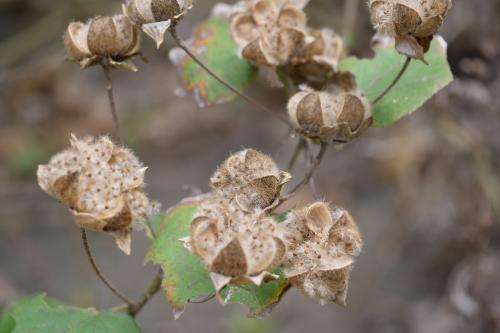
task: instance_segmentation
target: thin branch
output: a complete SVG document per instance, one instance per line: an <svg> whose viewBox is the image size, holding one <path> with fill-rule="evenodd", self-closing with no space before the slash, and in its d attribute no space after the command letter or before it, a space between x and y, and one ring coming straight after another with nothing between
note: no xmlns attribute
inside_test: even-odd
<svg viewBox="0 0 500 333"><path fill-rule="evenodd" d="M114 96L113 86L111 72L112 68L110 64L109 65L109 60L104 60L104 62L100 64L103 69L106 79L106 89L110 106L110 108L115 128L115 134L120 144L123 144L120 125L115 103Z"/></svg>
<svg viewBox="0 0 500 333"><path fill-rule="evenodd" d="M130 315L134 317L136 316L149 301L154 295L160 291L162 283L162 273L160 272L153 280L149 286L147 290L141 299L136 303L130 306L129 311Z"/></svg>
<svg viewBox="0 0 500 333"><path fill-rule="evenodd" d="M399 81L407 69L412 59L408 56L403 66L398 74L391 84L376 98L374 100L372 103L373 105L377 103L389 93Z"/></svg>
<svg viewBox="0 0 500 333"><path fill-rule="evenodd" d="M285 115L280 113L275 112L260 103L251 97L245 94L233 86L214 72L203 63L183 42L178 35L174 24L169 30L170 33L177 45L201 67L210 75L220 83L237 95L242 98L250 104L259 109L274 116L275 116L283 122L289 125L289 121Z"/></svg>
<svg viewBox="0 0 500 333"><path fill-rule="evenodd" d="M297 192L303 185L308 184L312 177L313 177L314 173L317 168L321 163L326 152L328 147L328 143L322 142L318 153L314 160L312 161L310 166L303 179L295 186L287 197L291 196Z"/></svg>
<svg viewBox="0 0 500 333"><path fill-rule="evenodd" d="M305 138L301 137L298 142L293 154L288 164L287 170L290 174L292 172L300 154L306 146Z"/></svg>
<svg viewBox="0 0 500 333"><path fill-rule="evenodd" d="M96 274L105 285L119 298L123 301L129 306L132 306L133 303L113 286L104 276L99 269L95 260L93 256L87 236L86 230L82 228L81 231L81 235L85 251L91 265Z"/></svg>

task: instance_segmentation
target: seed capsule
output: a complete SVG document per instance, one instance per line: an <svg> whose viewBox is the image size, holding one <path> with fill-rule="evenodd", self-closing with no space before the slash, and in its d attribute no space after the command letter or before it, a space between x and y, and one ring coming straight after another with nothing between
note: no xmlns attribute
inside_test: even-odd
<svg viewBox="0 0 500 333"><path fill-rule="evenodd" d="M123 5L123 12L128 17L156 42L158 49L164 41L164 35L173 22L179 20L186 14L188 10L192 8L192 0L127 0L126 4Z"/></svg>
<svg viewBox="0 0 500 333"><path fill-rule="evenodd" d="M371 107L368 101L361 95L357 93L345 92L336 93L313 91L315 90L305 90L298 93L291 98L288 105L288 111L291 122L299 132L308 137L313 139L317 139L328 142L333 140L340 141L349 141L356 137L360 136L372 123Z"/></svg>
<svg viewBox="0 0 500 333"><path fill-rule="evenodd" d="M116 15L112 17L96 17L88 21L87 23L75 22L70 23L64 36L64 43L70 59L80 64L81 68L86 68L96 64L103 58L108 58L113 66L130 70L137 71L136 67L131 63L126 62L127 59L138 53L140 46L140 34L138 30L126 16L122 15Z"/></svg>
<svg viewBox="0 0 500 333"><path fill-rule="evenodd" d="M451 0L370 0L371 19L376 29L382 33L388 34L396 39L396 48L400 53L410 57L424 61L424 55L428 50L433 36L437 33L443 22L452 4Z"/></svg>
<svg viewBox="0 0 500 333"><path fill-rule="evenodd" d="M54 156L47 165L38 166L37 176L39 185L44 191L67 205L74 216L77 224L82 228L98 231L104 231L112 234L121 250L128 254L130 250L131 229L134 225L138 224L151 215L157 210L158 205L149 201L144 192L144 176L146 169L128 149L116 146L106 137L96 139L88 138L83 140L72 137L70 148Z"/></svg>

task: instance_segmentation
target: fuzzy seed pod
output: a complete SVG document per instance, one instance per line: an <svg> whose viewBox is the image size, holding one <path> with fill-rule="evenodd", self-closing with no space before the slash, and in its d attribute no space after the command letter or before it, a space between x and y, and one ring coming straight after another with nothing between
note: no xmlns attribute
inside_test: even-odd
<svg viewBox="0 0 500 333"><path fill-rule="evenodd" d="M71 60L79 63L82 68L87 68L100 62L101 58L109 58L112 66L129 70L137 71L136 67L130 62L126 62L127 59L137 54L140 47L140 32L126 16L122 15L116 15L112 17L97 17L90 19L87 23L77 22L70 23L64 36L64 41L68 56Z"/></svg>
<svg viewBox="0 0 500 333"><path fill-rule="evenodd" d="M233 38L241 50L242 57L254 65L275 71L275 67L287 65L291 61L292 57L300 53L308 41L306 26L307 19L303 9L308 1L290 0L247 0L237 4L238 11L231 19L231 31Z"/></svg>
<svg viewBox="0 0 500 333"><path fill-rule="evenodd" d="M173 22L180 20L186 14L188 10L192 8L192 0L127 0L126 4L123 5L123 13L130 18L137 26L141 26L142 30L156 42L158 49L164 41L164 35Z"/></svg>
<svg viewBox="0 0 500 333"><path fill-rule="evenodd" d="M54 156L47 165L38 166L37 176L39 185L44 191L67 205L74 216L77 224L82 228L98 231L110 232L114 237L120 249L126 253L130 254L131 229L135 224L140 223L158 209L158 204L150 202L144 192L144 175L146 170L129 149L115 146L108 137L79 139L72 136L70 148Z"/></svg>
<svg viewBox="0 0 500 333"><path fill-rule="evenodd" d="M334 140L347 142L361 135L372 123L371 105L362 95L352 92L347 92L333 93L322 91L322 92L306 89L292 96L289 102L288 107L289 116L292 123L298 131L304 135L313 139L319 139L326 142Z"/></svg>
<svg viewBox="0 0 500 333"><path fill-rule="evenodd" d="M216 193L221 196L236 201L243 210L251 212L258 211L271 208L277 201L283 186L292 178L289 174L280 170L274 161L268 156L252 149L247 149L231 156L218 168L211 179L211 184Z"/></svg>
<svg viewBox="0 0 500 333"><path fill-rule="evenodd" d="M276 278L270 271L279 266L284 257L286 249L282 237L282 233L275 221L271 218L252 213L248 213L243 211L229 200L215 196L202 204L191 222L190 231L189 247L198 257L204 261L206 267L210 272L217 291L221 290L226 284L252 283L258 285L267 280Z"/></svg>
<svg viewBox="0 0 500 333"><path fill-rule="evenodd" d="M369 7L370 5L371 19L376 29L381 33L388 34L396 39L396 48L401 54L424 61L424 55L428 50L433 36L437 33L443 22L452 4L451 0L370 0Z"/></svg>
<svg viewBox="0 0 500 333"><path fill-rule="evenodd" d="M332 29L325 28L320 30L311 30L308 34L312 37L312 42L306 45L300 53L293 57L290 64L287 69L288 72L297 85L306 83L311 86L317 89L322 89L329 84L335 84L344 87L346 86L344 81L348 78L347 86L346 90L353 89L354 85L350 75L343 74L338 71L338 64L344 54L344 50L342 38L335 33Z"/></svg>
<svg viewBox="0 0 500 333"><path fill-rule="evenodd" d="M357 226L348 212L340 208L331 209L327 203L317 202L304 209L291 212L283 227L287 231L285 242L288 250L283 265L285 276L290 279L292 283L312 298L319 299L322 303L333 302L345 305L349 273L354 260L361 252L362 242Z"/></svg>

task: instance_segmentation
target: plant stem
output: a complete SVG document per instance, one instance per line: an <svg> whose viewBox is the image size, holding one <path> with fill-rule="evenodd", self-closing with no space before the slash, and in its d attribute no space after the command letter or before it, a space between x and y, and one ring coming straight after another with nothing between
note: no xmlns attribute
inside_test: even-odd
<svg viewBox="0 0 500 333"><path fill-rule="evenodd" d="M374 105L377 103L389 93L399 81L407 69L412 59L408 56L403 66L396 77L388 87L376 98L375 99L372 103Z"/></svg>
<svg viewBox="0 0 500 333"><path fill-rule="evenodd" d="M268 108L257 101L251 97L248 96L233 86L214 72L203 63L183 42L178 35L174 24L169 30L170 33L177 45L189 56L202 68L210 75L220 83L237 95L242 98L250 104L259 109L274 116L275 116L283 122L289 125L289 121L283 114L277 113Z"/></svg>
<svg viewBox="0 0 500 333"><path fill-rule="evenodd" d="M142 298L136 303L130 306L129 308L129 312L131 316L135 317L149 301L161 288L162 280L162 273L160 272L153 280L146 291Z"/></svg>
<svg viewBox="0 0 500 333"><path fill-rule="evenodd" d="M118 115L116 110L116 106L114 98L113 84L112 81L111 70L112 68L109 63L109 60L105 60L101 65L103 69L106 79L106 89L107 93L113 120L115 129L115 134L120 144L123 144L120 125Z"/></svg>
<svg viewBox="0 0 500 333"><path fill-rule="evenodd" d="M82 228L81 231L81 235L85 251L88 258L90 262L92 267L96 274L105 285L119 298L123 301L129 306L132 306L133 303L130 301L111 284L104 276L99 269L95 260L93 256L87 236L86 230Z"/></svg>
<svg viewBox="0 0 500 333"><path fill-rule="evenodd" d="M308 184L313 176L315 171L320 164L327 150L328 146L328 144L322 141L320 149L317 155L311 163L311 164L303 179L294 187L288 196L291 196L300 189L303 185Z"/></svg>
<svg viewBox="0 0 500 333"><path fill-rule="evenodd" d="M217 294L215 292L204 297L196 299L195 298L191 298L187 301L190 303L195 304L201 304L209 301L216 297Z"/></svg>
<svg viewBox="0 0 500 333"><path fill-rule="evenodd" d="M292 172L300 154L305 147L306 145L305 139L302 137L301 137L298 142L293 154L288 164L287 170L290 174Z"/></svg>

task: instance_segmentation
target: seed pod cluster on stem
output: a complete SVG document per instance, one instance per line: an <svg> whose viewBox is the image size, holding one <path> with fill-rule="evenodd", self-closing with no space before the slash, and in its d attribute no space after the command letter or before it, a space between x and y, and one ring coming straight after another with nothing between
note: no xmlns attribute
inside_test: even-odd
<svg viewBox="0 0 500 333"><path fill-rule="evenodd" d="M155 41L158 48L160 47L164 40L164 35L169 28L178 21L181 20L192 7L192 0L127 0L123 7L124 14L130 18L136 25L141 27L143 31Z"/></svg>
<svg viewBox="0 0 500 333"><path fill-rule="evenodd" d="M323 303L330 301L345 304L349 272L355 258L361 250L361 239L357 227L352 218L345 210L338 208L331 209L327 203L319 202L302 209L294 210L288 214L285 222L278 224L271 214L283 186L291 177L280 170L270 157L251 149L247 149L231 156L220 166L211 179L213 190L210 196L201 204L190 225L190 236L183 240L186 247L200 258L209 272L218 294L227 284L238 285L251 283L258 285L277 278L273 271L281 267L285 276L293 284L310 296L319 300Z"/></svg>
<svg viewBox="0 0 500 333"><path fill-rule="evenodd" d="M69 59L76 62L84 69L100 63L103 59L107 59L112 67L124 69L132 71L137 71L136 67L129 59L138 54L140 47L140 32L136 26L124 15L116 15L111 17L105 16L98 16L91 19L87 23L77 22L70 23L64 35L64 43Z"/></svg>
<svg viewBox="0 0 500 333"><path fill-rule="evenodd" d="M242 57L251 63L259 67L272 85L280 86L284 83L278 74L285 73L294 79L311 85L318 84L324 85L338 70L337 65L344 52L342 41L338 35L331 29L312 29L307 24L307 17L303 9L309 1L305 0L244 0L234 6L231 17L231 32L234 40L240 48Z"/></svg>
<svg viewBox="0 0 500 333"><path fill-rule="evenodd" d="M320 140L324 142L338 141L347 142L363 134L366 129L372 124L372 119L371 106L368 100L361 94L357 92L347 92L339 90L333 91L318 91L305 88L290 98L288 105L288 111L291 122L299 133L314 140Z"/></svg>
<svg viewBox="0 0 500 333"><path fill-rule="evenodd" d="M47 193L68 206L75 219L76 223L82 228L97 231L103 231L112 234L119 248L126 254L130 254L131 232L133 227L138 225L159 209L159 204L150 201L144 191L144 176L147 169L129 149L117 146L107 137L78 139L72 135L70 148L53 156L47 165L40 165L37 172L38 184Z"/></svg>
<svg viewBox="0 0 500 333"><path fill-rule="evenodd" d="M396 42L396 49L402 54L412 58L421 60L425 62L424 55L429 49L433 37L438 31L447 15L448 12L452 5L451 0L370 0L369 4L371 17L372 22L378 32L389 35L395 38Z"/></svg>

